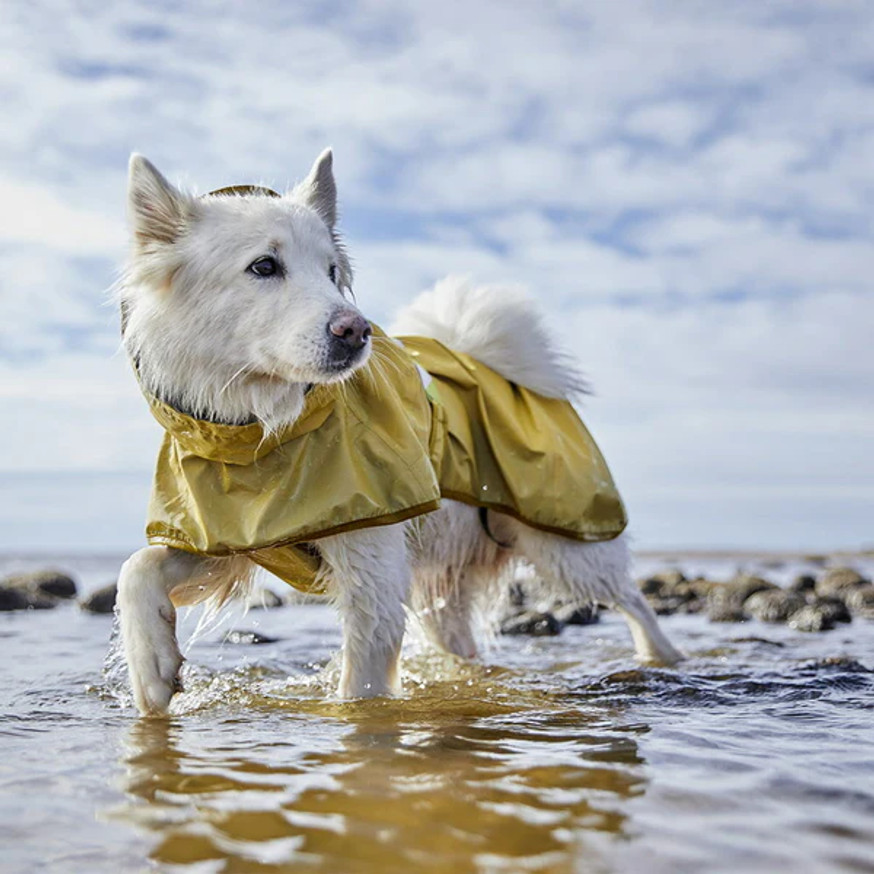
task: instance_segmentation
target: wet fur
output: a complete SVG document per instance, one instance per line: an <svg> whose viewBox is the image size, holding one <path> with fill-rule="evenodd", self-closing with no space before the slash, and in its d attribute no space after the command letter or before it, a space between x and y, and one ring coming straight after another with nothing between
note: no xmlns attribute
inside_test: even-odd
<svg viewBox="0 0 874 874"><path fill-rule="evenodd" d="M352 271L336 230L336 193L330 151L321 154L307 178L282 198L220 195L197 199L172 187L144 157L132 157L128 192L133 247L120 294L127 348L148 391L194 416L227 423L261 421L268 430L293 422L301 412L306 384L342 380L367 361L370 348L338 371L330 324L360 314L348 298ZM412 522L337 535L319 540L325 583L342 622L343 646L339 696L349 698L389 694L398 689L397 662L405 628L405 604L410 606L433 644L465 658L477 655L476 615L519 560L530 560L554 597L613 605L627 617L639 659L671 663L679 658L629 576L625 539L587 545L539 532L509 518L490 513L493 531L506 548L486 537L473 508L446 500L440 510ZM175 634L175 607L200 602L215 608L247 588L254 567L244 558L204 558L157 546L135 552L121 569L118 600L123 643L137 708L144 714L164 714L176 689L182 660ZM560 352L529 299L518 289L473 284L451 277L420 297L399 314L396 331L432 336L481 360L506 377L548 396L569 398L586 389L585 381ZM285 266L282 275L267 280L253 276L250 265L267 252Z"/></svg>

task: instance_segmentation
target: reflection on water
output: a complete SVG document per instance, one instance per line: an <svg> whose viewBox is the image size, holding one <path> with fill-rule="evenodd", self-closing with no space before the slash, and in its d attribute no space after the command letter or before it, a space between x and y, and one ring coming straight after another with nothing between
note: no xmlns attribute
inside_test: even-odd
<svg viewBox="0 0 874 874"><path fill-rule="evenodd" d="M691 657L675 670L639 669L631 660L627 630L620 618L606 613L599 625L566 629L560 637L498 641L482 666L406 653L406 698L347 705L329 698L339 637L333 613L318 606L250 613L244 624L278 640L270 645L243 647L220 643L225 629L216 629L190 646L185 685L171 720L138 721L112 672L100 675L111 632L111 622L63 605L54 610L0 615L0 871L27 874L125 874L147 870L193 874L304 871L374 874L385 872L607 872L613 874L874 872L874 622L860 619L825 634L807 635L785 626L712 624L699 614L666 618L668 633ZM111 568L98 565L91 583L103 583Z"/></svg>
<svg viewBox="0 0 874 874"><path fill-rule="evenodd" d="M465 685L461 697L437 688L413 701L369 702L351 706L309 701L304 715L262 707L218 723L187 719L136 721L129 730L122 762L130 801L113 814L157 833L150 858L163 866L196 866L196 871L574 871L585 850L585 835L603 832L621 835L626 827L625 800L644 791L645 779L634 730L604 724L578 710L558 707L511 711L478 695L485 690Z"/></svg>

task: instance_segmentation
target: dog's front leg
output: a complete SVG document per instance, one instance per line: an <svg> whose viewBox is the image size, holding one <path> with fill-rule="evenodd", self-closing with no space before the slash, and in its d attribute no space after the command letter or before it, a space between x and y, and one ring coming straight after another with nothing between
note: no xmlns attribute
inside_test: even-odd
<svg viewBox="0 0 874 874"><path fill-rule="evenodd" d="M330 589L339 610L343 631L343 649L339 695L344 698L372 697L391 694L399 690L398 661L405 628L405 605L409 591L410 575L403 525L392 525L333 536L319 541L320 550L328 568Z"/></svg>
<svg viewBox="0 0 874 874"><path fill-rule="evenodd" d="M119 578L117 599L123 646L135 703L142 715L165 713L178 686L178 672L183 660L176 639L176 612L170 597L171 590L196 574L204 560L188 553L162 547L147 547L134 554L123 564Z"/></svg>

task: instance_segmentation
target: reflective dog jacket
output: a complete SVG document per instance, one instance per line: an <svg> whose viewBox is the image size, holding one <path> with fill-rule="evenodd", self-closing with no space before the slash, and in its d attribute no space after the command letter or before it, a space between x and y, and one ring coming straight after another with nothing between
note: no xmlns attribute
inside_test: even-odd
<svg viewBox="0 0 874 874"><path fill-rule="evenodd" d="M442 497L507 514L536 528L581 541L602 541L617 537L627 525L625 510L601 453L570 402L548 398L508 381L477 360L426 337L404 337L400 343L375 330L371 359L344 383L314 386L306 395L303 411L296 422L270 435L259 424L227 425L195 419L150 396L152 412L165 431L156 469L146 531L147 541L213 557L242 553L296 588L319 592L319 554L312 542L333 534L403 521L438 509ZM417 364L431 376L427 392Z"/></svg>

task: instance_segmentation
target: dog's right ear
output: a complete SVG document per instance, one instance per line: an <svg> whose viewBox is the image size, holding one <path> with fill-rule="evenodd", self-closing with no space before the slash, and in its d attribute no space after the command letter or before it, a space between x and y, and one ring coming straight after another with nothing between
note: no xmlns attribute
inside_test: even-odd
<svg viewBox="0 0 874 874"><path fill-rule="evenodd" d="M194 204L192 199L172 186L145 156L133 153L129 163L128 206L129 218L135 242L143 248L158 244L169 245L176 241L192 217Z"/></svg>

